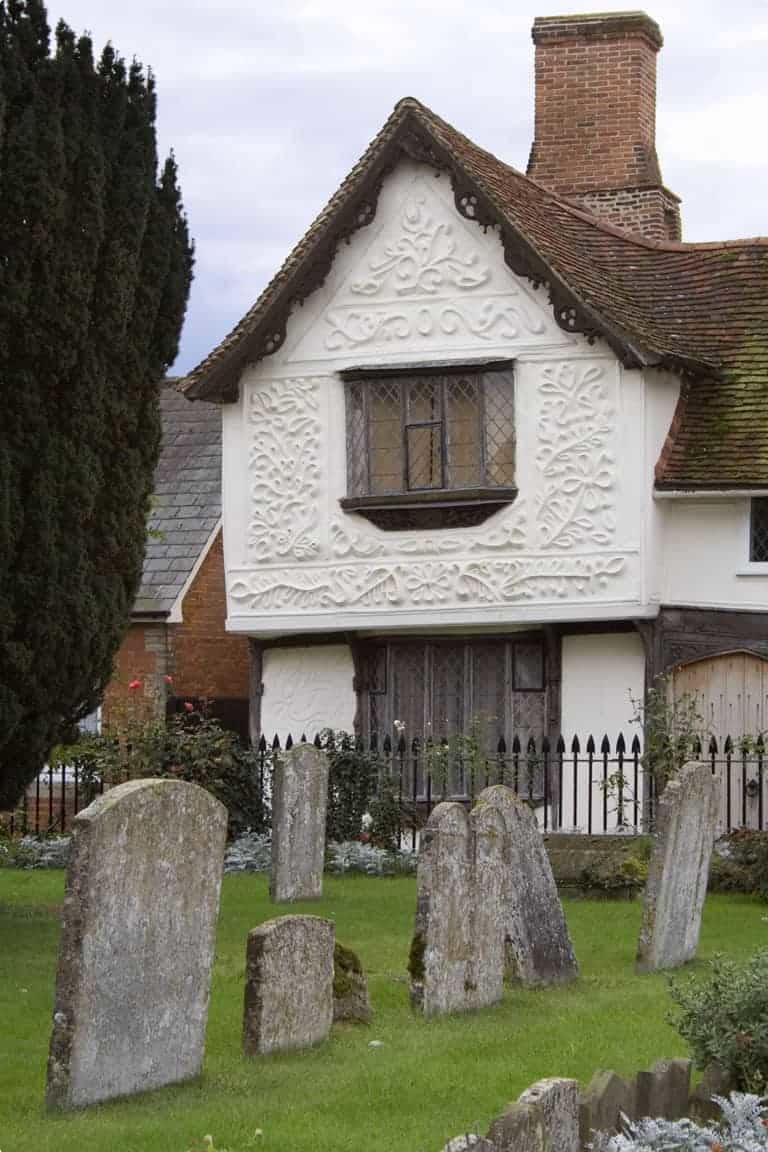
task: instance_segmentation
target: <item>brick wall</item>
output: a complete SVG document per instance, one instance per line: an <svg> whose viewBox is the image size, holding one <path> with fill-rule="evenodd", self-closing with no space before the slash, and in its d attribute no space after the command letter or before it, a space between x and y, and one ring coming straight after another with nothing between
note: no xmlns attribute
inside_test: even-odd
<svg viewBox="0 0 768 1152"><path fill-rule="evenodd" d="M219 532L183 601L183 625L168 625L173 654L174 693L179 696L237 699L247 699L249 694L249 649L246 637L227 634L225 630L226 607L222 533Z"/></svg>
<svg viewBox="0 0 768 1152"><path fill-rule="evenodd" d="M663 42L658 25L642 12L587 16L539 18L534 22L535 64L535 133L527 173L538 182L614 224L654 239L679 239L680 229L678 199L663 187L655 144L656 95L656 55Z"/></svg>
<svg viewBox="0 0 768 1152"><path fill-rule="evenodd" d="M142 707L148 715L154 706L162 711L169 696L228 701L249 700L249 649L246 637L228 635L225 630L226 609L222 536L219 532L184 599L182 607L183 624L133 623L127 631L115 660L115 676L105 694L101 717L106 724L121 709ZM128 686L132 680L141 680L141 688L131 690ZM166 675L172 677L171 684L165 680Z"/></svg>

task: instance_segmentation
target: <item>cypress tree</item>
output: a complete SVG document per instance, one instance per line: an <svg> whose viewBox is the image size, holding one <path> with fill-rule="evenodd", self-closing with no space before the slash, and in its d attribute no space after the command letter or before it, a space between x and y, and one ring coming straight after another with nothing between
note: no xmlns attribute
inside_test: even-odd
<svg viewBox="0 0 768 1152"><path fill-rule="evenodd" d="M13 804L63 733L96 707L108 679L139 583L154 468L160 444L158 384L175 358L191 280L193 257L172 155L159 169L155 135L155 79L136 62L127 65L109 45L96 63L91 42L59 23L53 46L42 0L0 1L0 809Z"/></svg>

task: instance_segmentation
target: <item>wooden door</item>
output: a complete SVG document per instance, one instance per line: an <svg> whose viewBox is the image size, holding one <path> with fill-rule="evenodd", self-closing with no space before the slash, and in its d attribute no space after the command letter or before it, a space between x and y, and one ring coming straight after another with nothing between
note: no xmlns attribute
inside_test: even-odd
<svg viewBox="0 0 768 1152"><path fill-rule="evenodd" d="M702 718L702 741L705 747L710 737L714 735L720 749L727 736L731 737L735 745L745 736L755 737L768 727L768 661L750 653L736 651L688 663L675 670L673 677L673 690L676 701L687 695L695 699L697 711Z"/></svg>

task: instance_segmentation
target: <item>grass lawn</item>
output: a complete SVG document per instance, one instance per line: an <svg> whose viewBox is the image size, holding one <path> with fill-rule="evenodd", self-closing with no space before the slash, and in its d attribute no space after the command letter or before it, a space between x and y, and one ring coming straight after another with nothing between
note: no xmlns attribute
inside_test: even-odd
<svg viewBox="0 0 768 1152"><path fill-rule="evenodd" d="M246 931L274 914L264 876L225 876L204 1073L200 1081L65 1116L47 1117L42 1108L63 873L0 870L0 1149L4 1152L185 1152L211 1133L218 1148L241 1152L254 1148L283 1152L437 1152L448 1138L477 1123L483 1131L491 1117L535 1079L556 1074L586 1081L601 1066L629 1074L659 1058L685 1054L685 1047L665 1021L668 1004L664 977L633 975L633 958L640 913L640 902L569 902L565 909L583 975L574 986L552 991L507 990L502 1004L475 1015L424 1021L411 1014L405 972L415 901L414 879L326 878L323 902L293 908L334 918L339 940L359 952L369 976L375 1018L371 1027L336 1026L328 1044L309 1052L246 1060L239 1051ZM737 956L750 953L768 938L764 906L748 898L719 896L708 899L700 951L702 959L718 951ZM370 1039L383 1040L383 1047L369 1047Z"/></svg>

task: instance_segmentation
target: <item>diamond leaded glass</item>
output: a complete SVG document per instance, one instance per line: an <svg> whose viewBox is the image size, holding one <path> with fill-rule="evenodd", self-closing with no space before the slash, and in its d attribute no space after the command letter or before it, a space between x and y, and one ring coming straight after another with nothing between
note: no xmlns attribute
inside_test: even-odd
<svg viewBox="0 0 768 1152"><path fill-rule="evenodd" d="M768 563L768 498L752 498L751 503L750 538L750 562Z"/></svg>

